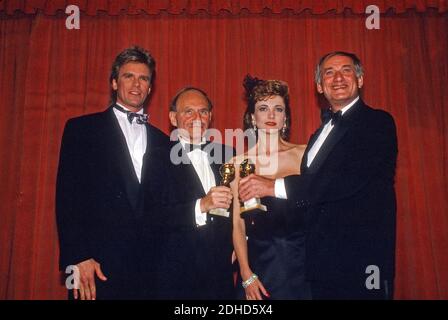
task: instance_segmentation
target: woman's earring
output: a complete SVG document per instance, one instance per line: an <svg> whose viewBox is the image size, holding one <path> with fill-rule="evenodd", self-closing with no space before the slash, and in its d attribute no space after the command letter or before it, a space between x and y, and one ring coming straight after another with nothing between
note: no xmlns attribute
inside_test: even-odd
<svg viewBox="0 0 448 320"><path fill-rule="evenodd" d="M282 134L282 136L285 136L287 128L286 123L285 121L284 125L281 130Z"/></svg>
<svg viewBox="0 0 448 320"><path fill-rule="evenodd" d="M257 127L255 122L253 119L252 122L253 129L256 133L257 130Z"/></svg>

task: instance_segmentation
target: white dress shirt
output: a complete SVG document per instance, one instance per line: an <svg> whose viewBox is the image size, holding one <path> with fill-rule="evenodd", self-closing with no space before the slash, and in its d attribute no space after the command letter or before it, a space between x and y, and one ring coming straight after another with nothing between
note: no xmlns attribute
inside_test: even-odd
<svg viewBox="0 0 448 320"><path fill-rule="evenodd" d="M205 193L207 194L212 187L216 186L215 178L208 159L208 154L198 148L191 151L187 153L187 157L188 156L200 180ZM197 226L202 226L206 224L207 216L207 212L201 212L200 205L201 199L197 199L195 207L195 217ZM185 147L186 141L180 137L179 139L183 147ZM205 141L202 142L205 143Z"/></svg>
<svg viewBox="0 0 448 320"><path fill-rule="evenodd" d="M146 126L141 124L137 124L135 118L131 124L128 120L127 114L118 110L115 108L112 109L119 123L121 129L125 137L130 156L131 156L133 166L139 182L141 182L141 172L142 168L143 156L146 150L147 144L147 137ZM116 104L120 106L126 110L130 110L119 103ZM143 114L143 108L136 113Z"/></svg>
<svg viewBox="0 0 448 320"><path fill-rule="evenodd" d="M323 128L321 132L311 148L310 149L307 155L307 167L310 167L317 154L330 133L334 127L334 126L330 120ZM287 199L287 196L283 177L275 180L275 197L283 199ZM341 110L342 115L348 110L359 100L359 95L349 104L343 108Z"/></svg>

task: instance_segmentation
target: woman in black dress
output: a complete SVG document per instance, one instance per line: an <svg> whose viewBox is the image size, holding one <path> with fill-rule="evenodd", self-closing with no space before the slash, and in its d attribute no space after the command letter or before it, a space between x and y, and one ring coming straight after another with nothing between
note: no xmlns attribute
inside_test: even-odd
<svg viewBox="0 0 448 320"><path fill-rule="evenodd" d="M261 204L267 207L267 211L248 211L241 214L241 206L239 201L234 201L233 214L233 239L235 251L240 268L240 280L237 284L239 298L252 300L261 299L310 299L310 292L309 287L305 280L304 267L305 252L304 239L304 226L303 217L288 211L288 205L287 200L270 197L261 198ZM289 88L285 82L276 80L261 80L247 75L243 83L246 90L246 97L248 105L244 117L244 129L253 130L256 136L256 143L245 153L234 158L236 169L246 158L255 165L255 173L270 178L274 179L300 173L300 164L306 146L293 144L287 141L289 133L291 116L289 102ZM238 192L239 174L232 183L234 199L238 199Z"/></svg>

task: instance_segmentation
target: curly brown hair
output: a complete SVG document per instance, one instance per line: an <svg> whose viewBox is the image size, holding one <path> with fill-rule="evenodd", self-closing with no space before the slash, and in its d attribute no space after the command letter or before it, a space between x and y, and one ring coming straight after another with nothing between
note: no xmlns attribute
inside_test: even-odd
<svg viewBox="0 0 448 320"><path fill-rule="evenodd" d="M270 97L275 96L279 96L283 98L285 105L285 110L286 120L285 118L286 130L281 130L281 137L286 140L289 140L291 117L291 113L289 101L289 88L286 82L279 80L265 80L259 79L248 74L245 77L243 81L243 85L245 89L245 98L247 102L247 107L243 119L243 126L244 130L252 128L252 115L255 111L255 104L259 101L265 100Z"/></svg>

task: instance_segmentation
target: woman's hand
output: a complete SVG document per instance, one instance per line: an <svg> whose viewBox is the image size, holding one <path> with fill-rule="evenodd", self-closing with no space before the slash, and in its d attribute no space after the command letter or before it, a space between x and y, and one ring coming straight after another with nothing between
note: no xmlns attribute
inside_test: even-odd
<svg viewBox="0 0 448 320"><path fill-rule="evenodd" d="M246 288L245 289L246 296L246 300L261 300L265 299L261 296L263 295L269 298L270 296L260 280L258 278Z"/></svg>
<svg viewBox="0 0 448 320"><path fill-rule="evenodd" d="M243 289L245 289L246 299L249 300L263 300L262 294L263 295L269 298L270 296L269 294L258 277L253 272L249 271L246 270L246 272L242 272L243 283L252 282Z"/></svg>

